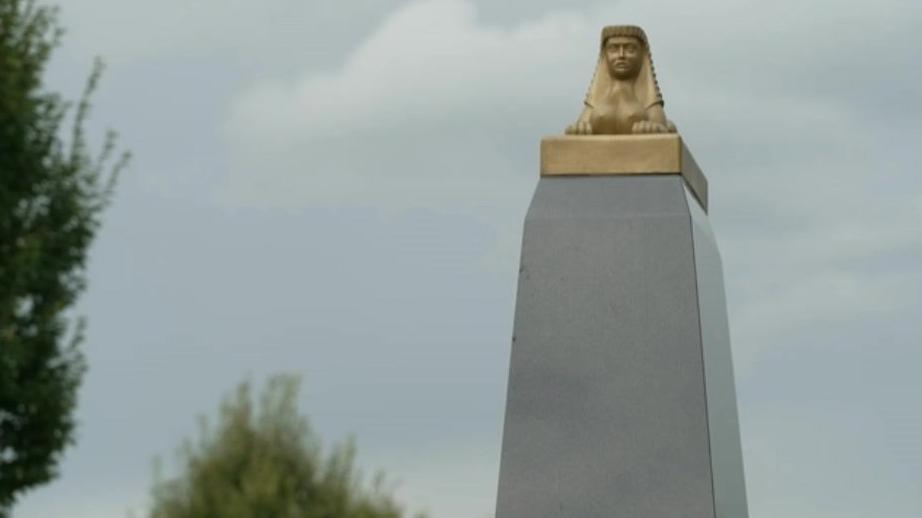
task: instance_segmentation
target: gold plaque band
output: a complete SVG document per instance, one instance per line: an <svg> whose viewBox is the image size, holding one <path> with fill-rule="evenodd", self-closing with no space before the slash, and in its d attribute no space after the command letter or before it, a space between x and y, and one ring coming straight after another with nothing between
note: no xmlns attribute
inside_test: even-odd
<svg viewBox="0 0 922 518"><path fill-rule="evenodd" d="M622 175L647 175L680 174L703 208L707 212L707 181L678 134L610 135L558 136L544 138L541 143L541 176Z"/></svg>

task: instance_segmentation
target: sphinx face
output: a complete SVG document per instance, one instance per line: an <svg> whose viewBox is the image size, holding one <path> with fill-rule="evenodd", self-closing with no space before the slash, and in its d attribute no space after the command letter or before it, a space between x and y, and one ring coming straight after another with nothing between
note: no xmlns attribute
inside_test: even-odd
<svg viewBox="0 0 922 518"><path fill-rule="evenodd" d="M641 67L644 49L642 42L638 38L627 36L614 36L606 40L603 50L604 54L611 76L616 79L633 79L637 76Z"/></svg>

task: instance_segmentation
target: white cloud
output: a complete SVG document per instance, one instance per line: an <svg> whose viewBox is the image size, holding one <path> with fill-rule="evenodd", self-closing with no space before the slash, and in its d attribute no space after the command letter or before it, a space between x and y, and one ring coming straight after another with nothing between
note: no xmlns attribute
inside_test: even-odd
<svg viewBox="0 0 922 518"><path fill-rule="evenodd" d="M578 50L595 45L594 31L584 17L571 13L553 14L506 29L479 24L473 4L462 0L433 0L408 3L391 15L337 69L323 72L307 69L295 80L280 78L259 81L233 101L225 129L234 164L222 195L226 203L297 207L306 203L357 203L396 208L418 206L451 211L461 207L522 208L537 167L521 168L521 161L536 161L536 151L527 156L510 153L510 149L519 145L523 135L536 139L549 125L541 120L550 112L553 132L578 110L594 57Z"/></svg>
<svg viewBox="0 0 922 518"><path fill-rule="evenodd" d="M515 112L522 104L534 109L543 100L561 100L561 92L571 80L563 79L580 64L579 51L594 32L585 19L574 15L549 16L506 30L477 24L474 5L462 0L432 0L409 3L390 17L350 55L341 69L319 74L311 69L295 81L275 81L258 84L241 96L232 108L229 130L235 138L264 140L289 139L293 136L318 137L373 130L388 131L395 127L424 124L438 131L438 124L467 115L469 110L493 110ZM583 64L591 64L592 56L584 56Z"/></svg>

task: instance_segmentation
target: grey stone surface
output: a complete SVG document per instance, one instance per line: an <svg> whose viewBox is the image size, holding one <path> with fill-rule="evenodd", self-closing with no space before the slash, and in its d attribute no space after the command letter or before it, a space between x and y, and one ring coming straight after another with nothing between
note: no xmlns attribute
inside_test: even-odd
<svg viewBox="0 0 922 518"><path fill-rule="evenodd" d="M737 423L721 284L699 291L699 285L721 275L714 241L696 243L692 237L707 230L707 217L699 213L694 228L684 183L680 176L542 177L526 218L512 348L496 518L588 518L745 517L745 495L733 494L742 484ZM709 419L727 420L732 400L733 422L709 423ZM711 447L714 440L727 441L730 447ZM709 258L697 265L696 254ZM710 411L708 396L716 399Z"/></svg>
<svg viewBox="0 0 922 518"><path fill-rule="evenodd" d="M692 192L687 192L691 217L703 351L706 377L706 390L712 462L713 479L717 518L747 517L747 506L739 430L737 405L721 261L715 239L706 215L694 200Z"/></svg>

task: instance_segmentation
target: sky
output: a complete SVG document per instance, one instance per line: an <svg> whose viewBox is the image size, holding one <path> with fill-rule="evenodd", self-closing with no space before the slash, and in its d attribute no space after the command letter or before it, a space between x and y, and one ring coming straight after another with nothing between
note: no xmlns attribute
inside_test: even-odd
<svg viewBox="0 0 922 518"><path fill-rule="evenodd" d="M922 181L919 176L922 107L922 3L913 0L849 1L686 1L286 0L61 0L61 22L68 29L47 73L47 87L77 98L96 55L108 63L89 127L95 143L111 127L134 156L91 252L88 288L78 307L90 322L84 348L90 368L80 393L78 441L64 456L60 479L25 496L14 513L15 518L144 516L157 457L163 460L165 475L176 474L175 451L237 383L285 371L303 375L301 407L327 445L354 436L364 471L386 470L407 509L427 511L433 518L491 518L494 507L522 220L538 179L538 141L574 121L594 67L599 29L608 24L638 23L647 30L667 111L710 181L710 217L723 257L750 517L850 518L922 516L922 231Z"/></svg>

